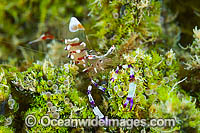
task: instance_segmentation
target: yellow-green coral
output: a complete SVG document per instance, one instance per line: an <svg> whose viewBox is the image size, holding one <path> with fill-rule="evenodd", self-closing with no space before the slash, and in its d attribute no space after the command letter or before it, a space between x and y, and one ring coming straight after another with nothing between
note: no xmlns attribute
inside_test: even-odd
<svg viewBox="0 0 200 133"><path fill-rule="evenodd" d="M105 45L111 45L115 44L119 45L125 43L132 36L134 32L138 35L140 39L140 43L143 43L154 42L160 34L161 30L160 23L159 24L160 14L160 3L155 1L144 0L140 1L135 1L137 0L132 1L120 0L122 1L95 0L91 0L91 5L90 3L91 10L89 14L90 16L95 17L97 22L95 26L94 27L95 31L95 35L98 39L98 43L101 47L105 47Z"/></svg>
<svg viewBox="0 0 200 133"><path fill-rule="evenodd" d="M38 121L43 116L48 115L51 119L54 118L58 119L60 118L64 119L73 118L83 118L94 117L94 115L88 106L87 98L76 89L75 88L75 84L74 79L77 73L77 66L70 64L66 64L60 67L52 66L51 62L45 61L45 64L35 64L26 71L17 74L15 78L14 83L16 84L17 88L21 87L21 92L31 93L36 97L33 98L33 102L28 110L24 115L24 118L30 114L34 115ZM26 127L26 131L39 131L46 132L54 130L63 131L72 130L66 127L43 127L38 122L33 128ZM38 82L35 85L34 82Z"/></svg>

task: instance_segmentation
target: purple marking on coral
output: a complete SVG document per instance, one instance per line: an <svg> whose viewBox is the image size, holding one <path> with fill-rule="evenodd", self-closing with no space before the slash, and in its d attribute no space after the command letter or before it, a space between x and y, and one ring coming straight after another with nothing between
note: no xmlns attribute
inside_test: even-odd
<svg viewBox="0 0 200 133"><path fill-rule="evenodd" d="M133 66L130 64L129 63L128 68L131 68Z"/></svg>

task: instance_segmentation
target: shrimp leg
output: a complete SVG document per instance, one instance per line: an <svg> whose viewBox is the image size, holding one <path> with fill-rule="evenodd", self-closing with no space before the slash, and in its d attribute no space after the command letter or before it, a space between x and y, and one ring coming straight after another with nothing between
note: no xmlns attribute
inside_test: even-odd
<svg viewBox="0 0 200 133"><path fill-rule="evenodd" d="M91 106L93 109L94 114L97 116L99 117L97 118L104 119L104 116L99 109L95 104L94 100L91 94L92 87L90 84L88 87L88 93L87 91L88 95L89 101L91 105Z"/></svg>

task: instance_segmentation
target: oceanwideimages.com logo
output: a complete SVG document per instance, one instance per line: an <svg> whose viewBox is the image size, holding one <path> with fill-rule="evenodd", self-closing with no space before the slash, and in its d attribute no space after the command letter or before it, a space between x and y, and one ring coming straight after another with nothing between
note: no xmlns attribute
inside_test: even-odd
<svg viewBox="0 0 200 133"><path fill-rule="evenodd" d="M156 126L160 127L164 127L169 126L167 127L174 126L176 125L175 119L152 119L148 121L145 119L108 119L107 115L105 118L106 119L100 119L97 117L94 119L52 119L48 116L46 115L40 118L42 119L39 120L38 121L34 115L29 115L25 118L25 122L26 126L31 127L35 126L36 124L40 124L45 127L51 126L55 127L56 126L63 127L61 126L70 127L95 127L99 126L103 127L107 126L111 126L116 127L114 126L121 127L125 127L128 129L133 129L131 128L136 127L143 126L141 127L149 126L154 127Z"/></svg>

